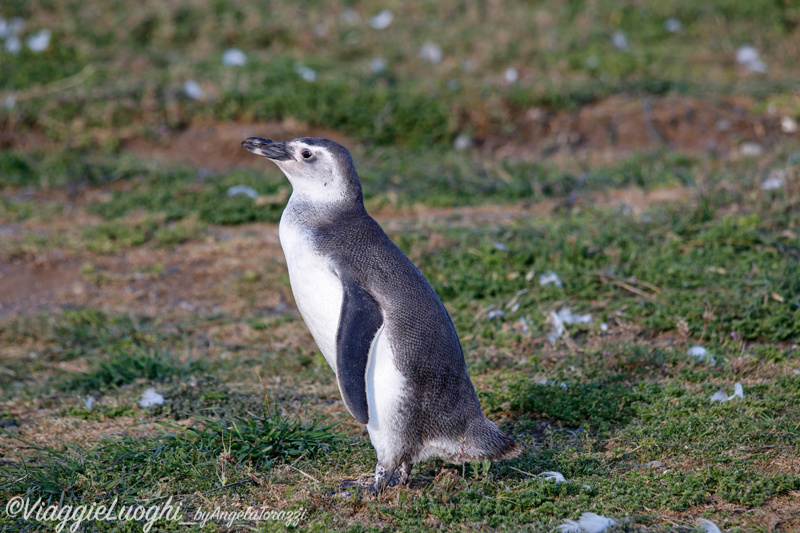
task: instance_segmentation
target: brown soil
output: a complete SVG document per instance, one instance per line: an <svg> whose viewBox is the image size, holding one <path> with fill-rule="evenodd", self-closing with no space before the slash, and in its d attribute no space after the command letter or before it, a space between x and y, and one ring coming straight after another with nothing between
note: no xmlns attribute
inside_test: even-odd
<svg viewBox="0 0 800 533"><path fill-rule="evenodd" d="M663 148L694 154L712 154L720 156L737 156L742 142L754 142L765 150L775 146L781 138L790 135L781 130L779 115L752 113L753 102L746 98L731 98L723 101L680 97L652 98L637 98L617 96L576 110L554 113L533 107L517 121L517 133L510 139L489 136L484 146L498 156L517 158L537 157L566 153L606 160L627 156L634 152Z"/></svg>
<svg viewBox="0 0 800 533"><path fill-rule="evenodd" d="M131 310L151 316L166 310L181 312L225 312L237 315L265 312L291 300L291 294L272 283L285 272L284 259L279 244L277 226L273 224L253 224L233 227L211 228L206 239L192 241L173 248L139 247L108 255L56 250L40 256L27 256L0 265L0 316L35 313L70 306L87 306ZM449 226L484 224L508 224L516 219L550 214L560 207L561 202L549 200L533 204L497 205L451 208L428 208L416 206L404 211L387 209L373 214L389 233L406 230L409 225L428 226L445 220ZM635 188L595 192L577 200L588 205L620 205L636 211L646 210L651 205L687 199L693 194L689 188L680 187L646 191ZM38 226L16 228L17 233L39 233L45 230ZM70 221L62 221L57 227L50 227L49 231L63 232ZM76 216L71 222L88 223L88 217ZM242 280L248 276L256 280L251 283Z"/></svg>
<svg viewBox="0 0 800 533"><path fill-rule="evenodd" d="M167 134L155 141L141 138L129 140L123 144L123 148L138 155L162 161L186 163L200 169L223 171L244 167L264 167L264 161L255 157L241 146L241 141L251 136L284 140L300 137L324 137L352 147L354 143L342 134L322 128L310 127L294 120L288 119L279 123L271 122L254 123L250 124L234 122L215 124L211 123L192 126L182 131Z"/></svg>
<svg viewBox="0 0 800 533"><path fill-rule="evenodd" d="M256 225L212 230L210 238L169 249L139 248L111 256L56 251L45 257L28 257L0 266L0 316L34 313L48 308L77 305L94 305L133 309L146 313L166 308L185 310L246 308L248 303L228 297L245 271L263 276L267 264L273 277L283 273L282 258L274 225ZM488 137L480 149L497 157L525 158L571 156L611 159L660 146L691 153L715 151L720 155L736 156L738 144L748 139L766 149L781 140L780 117L751 113L752 104L749 100L708 101L686 98L631 99L617 96L572 112L553 113L533 108L516 122L517 134L509 138ZM356 144L345 136L289 119L279 123L202 123L152 139L136 138L124 142L124 148L144 157L188 164L200 169L223 171L246 166L264 167L264 162L240 147L241 140L250 136L285 139L303 136L323 136L356 148ZM445 219L449 224L506 223L521 216L546 215L565 204L621 205L639 212L654 204L688 199L693 192L685 187L645 191L633 188L597 192L562 201L551 200L529 205L435 208L385 209L375 215L388 231L401 231L409 224L425 224ZM92 222L79 205L106 191L92 188L76 199L60 189L34 193L37 199L43 195L72 207L73 214L50 228L5 225L3 229L19 235L69 231L68 227ZM1 145L26 150L48 143L31 132L23 135L3 135ZM258 292L258 302L266 308L291 299L290 294Z"/></svg>
<svg viewBox="0 0 800 533"><path fill-rule="evenodd" d="M66 306L96 306L117 309L127 309L153 316L166 309L181 310L185 312L226 311L239 314L244 306L255 312L260 308L273 308L287 298L267 285L260 290L257 282L245 291L239 288L240 279L248 273L256 279L278 275L283 269L276 227L267 225L212 229L213 235L202 241L194 241L171 249L146 247L130 249L115 255L99 255L86 252L46 258L24 258L9 264L0 265L0 315L25 314ZM238 292L243 293L241 298L230 298ZM254 306L252 300L256 295L258 300Z"/></svg>
<svg viewBox="0 0 800 533"><path fill-rule="evenodd" d="M207 236L172 248L138 247L111 256L66 250L48 250L46 256L28 255L0 264L0 318L34 314L67 306L86 306L160 317L169 314L224 313L229 316L262 316L291 309L292 297L285 279L285 265L275 224L255 224L226 228L210 227ZM740 143L751 140L767 151L781 140L780 117L750 113L751 102L706 102L687 98L631 99L616 97L573 112L552 113L534 109L519 118L513 138L486 137L478 139L479 149L493 156L525 159L563 156L611 160L637 151L663 147L694 154L711 152L737 158ZM323 136L353 147L355 143L340 134L290 121L279 123L235 123L194 125L156 140L132 139L123 148L155 160L187 163L199 169L223 171L246 166L264 167L265 163L239 147L241 140L250 136L286 139L302 136ZM390 233L446 221L448 225L505 224L524 217L549 215L565 203L552 200L533 204L447 208L413 207L403 211L384 209L374 215ZM99 436L135 424L132 418L97 424L64 417L54 419L55 411L8 404L4 406L26 423L39 425L37 430L26 433L26 438L41 445L98 440ZM655 204L689 200L693 192L686 187L645 191L633 188L586 193L568 200L570 205L621 205L640 212ZM67 232L93 222L79 204L107 192L94 188L76 199L63 191L36 192L34 198L64 203L67 216L45 227L22 223L0 227L0 236ZM788 531L800 527L797 492L771 500L756 511L730 505L727 509L734 518L755 511L748 520L775 531ZM225 344L256 344L251 337L257 334L237 322L210 326L204 334L223 340ZM51 145L34 134L12 136L0 134L0 148L11 147L22 150ZM297 321L285 327L295 329L270 341L312 346L308 332ZM691 523L708 509L699 506L687 512L669 514L664 518ZM6 346L5 356L21 357L28 348ZM336 411L338 419L347 419L339 402L322 408ZM661 338L652 341L685 343L685 339ZM621 325L618 336L636 335ZM336 399L335 385L331 380L327 388ZM711 508L720 510L719 502L708 502Z"/></svg>
<svg viewBox="0 0 800 533"><path fill-rule="evenodd" d="M722 157L738 157L743 142L756 143L764 150L774 147L781 139L795 134L783 133L780 124L781 116L753 112L754 102L742 97L723 100L702 100L682 97L642 98L616 96L574 111L553 112L533 107L517 119L512 135L501 137L488 133L475 139L482 151L496 157L528 159L566 155L607 161L627 156L634 152L665 148L692 154L711 154ZM176 161L191 164L197 168L224 171L240 167L264 165L261 161L240 148L241 140L250 136L285 139L307 136L326 137L353 148L357 143L338 133L322 128L312 127L292 119L280 122L204 124L193 125L182 131L168 133L156 140L136 138L123 143L123 147L141 156L164 161ZM31 144L30 139L20 137L18 143L23 147ZM4 145L14 146L14 139L5 139Z"/></svg>
<svg viewBox="0 0 800 533"><path fill-rule="evenodd" d="M257 271L265 264L282 264L275 226L261 225L211 230L213 237L201 242L191 242L172 250L148 248L129 250L115 256L53 252L47 257L30 257L0 266L0 315L27 314L58 305L105 305L154 311L165 306L185 309L230 307L228 293L237 276L248 270ZM480 141L481 149L494 157L527 158L575 156L608 160L625 156L635 151L664 146L690 153L715 151L720 155L736 156L739 144L747 139L766 149L781 140L780 117L753 113L750 100L704 101L688 98L629 99L619 96L570 112L553 113L532 108L516 122L517 133L509 138L490 137ZM306 136L328 137L356 149L356 143L341 134L288 119L279 123L210 123L193 125L179 132L170 132L157 139L134 138L123 143L124 148L146 158L188 164L200 169L223 171L245 166L264 167L265 163L240 147L241 140L250 136L284 139ZM400 231L409 224L445 220L450 224L504 223L521 216L546 215L565 204L622 205L639 212L656 203L684 200L692 194L687 187L646 191L634 189L600 191L564 201L547 201L529 205L428 208L416 207L400 211L387 208L375 215L389 231ZM92 222L79 206L91 197L108 193L94 188L77 198L60 189L33 193L36 200L55 200L72 207L72 215L48 228L26 228L24 224L3 226L3 230L18 234L65 231L68 227ZM32 132L18 135L2 135L0 145L25 150L53 144ZM276 296L261 295L265 305L274 305ZM80 273L85 266L91 264L90 273ZM158 275L144 273L160 270Z"/></svg>

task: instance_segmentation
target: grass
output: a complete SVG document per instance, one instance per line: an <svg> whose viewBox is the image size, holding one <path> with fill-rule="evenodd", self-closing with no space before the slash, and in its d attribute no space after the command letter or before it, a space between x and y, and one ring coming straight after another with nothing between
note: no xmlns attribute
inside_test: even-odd
<svg viewBox="0 0 800 533"><path fill-rule="evenodd" d="M505 3L502 9L457 2L244 3L186 1L119 6L93 0L2 3L0 17L24 19L23 49L15 55L0 41L0 294L0 501L23 495L61 504L181 502L186 520L199 510L260 508L303 512L299 523L212 520L192 527L162 520L153 528L166 531L495 530L553 531L564 521L592 511L619 520L618 531L692 532L705 517L727 532L793 530L799 528L800 455L800 231L798 143L793 133L776 133L782 117L800 117L795 63L800 12L790 3L744 1ZM334 378L293 304L275 227L291 188L279 171L268 165L240 169L223 146L217 171L127 151L138 142L155 152L208 126L233 121L270 131L331 133L346 138L363 183L368 208L425 274L451 313L465 349L466 363L485 412L524 447L520 458L495 464L451 465L433 459L414 466L410 487L376 496L340 486L343 480L369 476L376 458L367 434L347 415ZM582 139L597 110L624 115L630 99L652 104L652 125L666 137L685 127L696 151L681 153L669 142L642 153L625 144L623 126L650 120L645 112L607 122L608 132ZM768 67L766 73L749 73L735 61L736 50L753 44ZM0 531L53 529L57 523L17 519L0 511ZM553 336L553 314L565 308L592 317ZM50 47L38 54L24 46L25 39L43 27L52 31ZM93 531L144 531L146 521L86 524ZM244 67L225 67L221 55L234 46L248 55ZM164 404L143 409L138 403L147 387L165 396ZM370 28L369 19L387 7L395 16L387 29ZM442 62L432 63L419 56L427 41L442 48ZM749 158L734 150L744 141L758 142L764 153ZM739 382L745 396L720 403L709 400L718 390L730 395ZM252 187L260 198L226 194L234 184ZM707 348L714 362L688 355L695 344ZM196 100L183 88L192 79L204 93ZM562 283L540 285L541 274L555 272ZM548 470L564 474L562 484L537 476ZM468 150L452 149L459 134L472 141ZM784 181L775 191L761 188L767 177ZM675 125L657 113L670 106ZM314 69L314 81L302 79L303 67ZM534 132L545 121L551 136Z"/></svg>
<svg viewBox="0 0 800 533"><path fill-rule="evenodd" d="M132 383L142 378L153 381L163 381L174 376L188 375L202 370L203 366L199 361L189 361L183 362L173 355L166 352L137 348L124 350L117 348L101 359L97 359L92 362L92 367L86 372L74 374L66 378L62 386L66 390L96 391L110 387L117 387Z"/></svg>
<svg viewBox="0 0 800 533"><path fill-rule="evenodd" d="M210 493L233 486L260 483L257 477L274 467L304 458L314 458L343 441L343 435L330 425L315 420L309 424L301 422L297 417L284 415L275 409L261 416L251 415L246 418L203 420L196 425L187 427L168 424L160 433L143 436L124 435L106 439L88 448L69 447L63 450L44 449L22 440L35 453L6 464L0 477L3 492L9 496L24 495L34 501L40 498L47 504L56 501L63 505L88 505L113 493L121 504L152 504L165 500L160 493L165 490L196 494L177 503L187 517L191 515L198 490ZM6 515L0 523L4 528L23 527L53 527L53 521L17 520ZM113 530L120 525L95 521L90 525L95 531Z"/></svg>
<svg viewBox="0 0 800 533"><path fill-rule="evenodd" d="M136 247L172 248L208 235L208 225L236 225L254 222L277 222L291 189L286 181L275 169L241 169L211 174L199 173L187 166L157 163L128 155L116 159L79 150L69 155L41 157L36 153L0 152L0 157L24 163L25 172L0 174L0 184L18 192L0 200L0 220L36 229L12 236L0 244L0 254L8 258L33 256L43 250L55 248L71 253L86 251L104 255L114 255ZM354 156L367 194L367 209L404 208L420 204L435 207L479 205L483 203L532 202L550 199L567 200L578 191L601 191L609 187L639 186L646 189L667 186L691 185L699 172L718 172L701 159L660 151L653 156L635 154L614 163L570 168L552 162L532 163L515 161L495 162L469 154L434 148L406 150L395 147L373 149ZM88 216L81 227L55 233L45 230L65 219L65 210L77 202ZM31 197L63 188L75 191L74 200L33 201ZM237 184L251 187L260 195L256 201L242 194L229 197L228 190ZM104 194L84 197L82 192L103 188ZM738 172L750 172L746 162Z"/></svg>
<svg viewBox="0 0 800 533"><path fill-rule="evenodd" d="M23 342L44 332L52 359L89 360L88 368L67 380L72 395L96 390L104 396L97 408L62 407L60 416L104 425L136 416L135 395L146 383L156 385L169 401L137 416L200 419L204 423L185 430L169 422L166 432L59 449L34 445L30 462L12 458L7 482L28 477L3 488L10 495L27 493L94 502L108 486L131 501L152 501L154 481L163 478L159 494L187 495L195 490L221 496L242 480L243 502L265 498L283 508L303 507L312 511L311 528L339 528L345 508L374 528L386 523L412 530L438 527L546 528L586 511L627 519L631 530L671 530L664 517L691 526L694 517L709 517L728 531L758 530L759 519L737 511L787 503L800 488L798 472L784 466L797 460L800 391L796 377L798 324L794 198L762 192L741 170L735 190L712 179L699 184L696 195L678 204L653 205L634 212L610 207L578 207L549 218L521 214L480 224L456 214L427 221L400 219L391 234L423 270L450 309L467 350L467 362L486 412L519 439L526 449L521 458L484 469L479 464L463 469L435 461L416 467L411 490L395 490L379 498L338 490L337 480L370 471L374 459L367 438L351 431L349 445L330 427L258 415L258 394L227 385L225 375L253 383L224 362L218 351L207 352L219 378L196 378L210 368L195 357L175 357L187 338L217 322L161 320L81 309L5 328L4 338ZM272 394L319 416L339 395L319 357L286 373L284 363L258 364ZM253 334L286 342L298 320L281 310L274 318L230 317ZM563 307L593 315L590 324L567 325L564 337L550 345L549 312ZM713 404L708 398L719 389L730 392L737 381L744 383L745 399ZM700 343L716 356L714 365L691 358L685 350ZM265 279L250 270L236 279L248 293ZM291 395L304 380L319 381L322 388L309 395ZM556 271L564 284L539 286L538 273ZM542 471L560 471L568 481L558 484L535 476ZM488 320L487 309L502 309L504 316ZM275 466L288 462L305 474ZM24 430L12 426L12 434L24 439ZM339 403L335 418L348 420ZM303 428L297 443L292 428ZM59 483L43 483L58 473Z"/></svg>
<svg viewBox="0 0 800 533"><path fill-rule="evenodd" d="M486 228L470 232L436 227L439 237L436 248L426 247L423 234L401 236L401 247L417 250L417 262L424 271L434 272L432 280L438 293L455 304L464 323L475 310L467 304L500 307L514 299L519 309L506 312L508 321L527 318L541 334L542 314L531 315L530 310L574 305L606 322L615 318L633 321L655 334L673 330L685 323L688 333L697 339L725 345L733 342L731 335L750 340L768 339L778 341L795 340L800 332L796 260L793 254L797 240L780 237L781 223L754 215L722 216L703 221L702 204L693 211L684 206L679 212L671 208L652 210L648 216L622 215L612 210L587 210L563 218L526 221L510 227ZM535 273L554 271L561 277L564 287L531 283ZM492 323L486 321L483 330L496 329Z"/></svg>
<svg viewBox="0 0 800 533"><path fill-rule="evenodd" d="M345 132L358 139L379 145L424 146L449 143L460 132L475 132L480 138L504 132L526 108L571 109L612 94L659 95L671 92L707 96L747 94L761 100L791 93L794 82L792 60L798 49L792 34L799 21L795 8L776 1L754 9L750 2L735 0L704 4L647 2L625 6L609 1L590 3L580 1L532 7L519 3L497 10L451 4L402 6L359 2L347 7L313 4L300 8L290 3L252 2L245 6L225 1L210 5L195 1L154 8L148 5L118 11L101 2L80 3L67 0L51 3L47 9L23 3L4 4L0 15L28 21L23 37L45 27L53 32L51 45L43 53L1 51L4 69L0 90L15 101L0 111L5 122L21 127L46 129L49 137L72 145L114 147L137 132L156 132L160 127L177 128L195 120L278 120L288 117ZM736 49L748 43L757 46L768 67L767 74L748 74L734 62ZM224 67L221 54L233 46L244 50L248 59L244 67ZM388 29L376 30L367 25L370 18L386 7L393 8L395 17ZM443 61L431 64L420 57L420 48L429 41L442 48ZM188 98L181 89L187 79L197 80L205 92L200 102ZM312 67L318 75L312 83L298 75L298 66ZM519 80L509 84L502 73L513 66L519 73ZM375 71L369 66L376 57L384 59L386 70ZM674 33L664 27L668 19L677 19L682 27ZM615 47L614 32L624 33L627 46Z"/></svg>

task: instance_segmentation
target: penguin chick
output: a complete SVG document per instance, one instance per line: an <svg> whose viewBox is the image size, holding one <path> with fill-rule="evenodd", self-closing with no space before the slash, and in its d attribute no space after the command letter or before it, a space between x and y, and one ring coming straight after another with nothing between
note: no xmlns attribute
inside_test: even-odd
<svg viewBox="0 0 800 533"><path fill-rule="evenodd" d="M372 489L379 493L389 484L406 484L413 464L435 456L452 463L507 459L520 454L518 445L483 415L475 390L468 376L462 348L450 316L427 280L367 213L363 204L362 188L349 151L338 143L321 138L301 138L286 142L250 137L241 142L245 148L276 163L294 188L280 221L279 234L297 307L328 364L334 369L345 406L358 421L365 424L378 457Z"/></svg>

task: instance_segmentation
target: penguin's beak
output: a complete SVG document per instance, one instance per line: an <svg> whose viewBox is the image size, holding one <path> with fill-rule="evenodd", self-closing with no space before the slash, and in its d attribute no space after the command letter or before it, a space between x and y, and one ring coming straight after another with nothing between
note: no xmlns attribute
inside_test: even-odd
<svg viewBox="0 0 800 533"><path fill-rule="evenodd" d="M294 158L288 150L285 142L255 137L250 137L241 142L242 146L253 153L264 157L274 161L279 161L294 160Z"/></svg>

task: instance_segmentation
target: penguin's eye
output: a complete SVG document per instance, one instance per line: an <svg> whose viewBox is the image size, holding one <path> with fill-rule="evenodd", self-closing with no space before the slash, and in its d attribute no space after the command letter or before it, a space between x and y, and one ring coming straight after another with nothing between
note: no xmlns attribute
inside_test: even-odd
<svg viewBox="0 0 800 533"><path fill-rule="evenodd" d="M310 159L313 155L311 151L307 149L303 149L301 152L301 156L302 155L304 159Z"/></svg>

